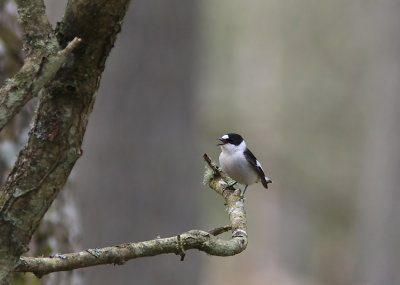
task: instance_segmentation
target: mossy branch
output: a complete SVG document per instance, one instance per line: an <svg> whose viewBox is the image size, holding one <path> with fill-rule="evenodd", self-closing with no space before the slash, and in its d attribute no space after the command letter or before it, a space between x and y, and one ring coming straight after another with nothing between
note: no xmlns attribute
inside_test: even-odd
<svg viewBox="0 0 400 285"><path fill-rule="evenodd" d="M80 39L76 38L69 43L65 49L61 48L48 20L45 11L45 7L42 0L17 0L19 20L21 24L24 36L23 41L27 56L19 72L10 79L6 80L0 91L0 131L21 109L25 104L38 95L39 91L49 83L53 79L60 68L66 61L68 56L81 41Z"/></svg>
<svg viewBox="0 0 400 285"><path fill-rule="evenodd" d="M22 68L13 78L6 80L5 84L0 90L0 131L20 110L28 101L37 96L40 90L53 79L60 68L66 61L68 56L82 40L78 38L74 38L67 46L66 48L53 54L48 54L44 53L42 57L27 58Z"/></svg>
<svg viewBox="0 0 400 285"><path fill-rule="evenodd" d="M28 57L39 57L43 51L52 49L53 52L59 49L58 43L50 23L47 17L43 0L15 0L18 8L18 19L23 32L23 38L24 48Z"/></svg>
<svg viewBox="0 0 400 285"><path fill-rule="evenodd" d="M105 62L114 44L130 0L92 0L88 6L88 0L68 1L64 16L57 29L57 39L53 31L49 30L44 12L43 0L17 0L19 16L24 33L24 45L28 52L24 67L13 79L8 80L0 96L0 128L6 124L31 97L36 96L36 91L42 90L44 96L40 96L34 119L27 142L21 151L5 182L0 188L0 285L5 281L20 261L20 256L28 250L28 245L42 218L64 185L76 161L82 154L81 147L89 116L94 104ZM73 56L66 56L80 42L76 37L83 39L79 47L73 50ZM58 60L67 57L65 64ZM49 67L56 62L54 70Z"/></svg>
<svg viewBox="0 0 400 285"><path fill-rule="evenodd" d="M138 258L171 253L181 256L182 261L185 256L185 251L192 249L196 249L211 255L220 256L233 256L243 251L247 245L246 218L243 201L239 192L232 188L225 189L228 184L225 180L225 175L211 161L205 153L204 157L212 172L205 172L205 180L210 188L224 197L228 208L229 217L231 225L218 228L209 231L193 230L172 237L155 239L141 242L129 243L103 248L88 249L80 252L64 254L56 254L49 257L21 257L19 265L15 269L16 272L32 272L39 277L53 272L64 271L105 264L116 264L120 265L129 260ZM232 230L232 238L228 240L224 240L216 236L230 230Z"/></svg>

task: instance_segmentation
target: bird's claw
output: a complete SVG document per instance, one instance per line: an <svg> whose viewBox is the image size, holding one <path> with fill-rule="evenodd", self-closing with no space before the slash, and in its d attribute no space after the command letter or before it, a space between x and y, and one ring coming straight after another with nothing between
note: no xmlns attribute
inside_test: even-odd
<svg viewBox="0 0 400 285"><path fill-rule="evenodd" d="M226 190L236 190L232 187L237 184L236 180L235 182L229 185L229 184L225 186L222 192L222 196Z"/></svg>

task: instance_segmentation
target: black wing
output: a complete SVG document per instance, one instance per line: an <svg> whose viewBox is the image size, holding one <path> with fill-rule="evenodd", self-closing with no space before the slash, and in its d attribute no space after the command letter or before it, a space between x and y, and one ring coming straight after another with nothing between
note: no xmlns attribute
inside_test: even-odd
<svg viewBox="0 0 400 285"><path fill-rule="evenodd" d="M251 151L247 148L244 152L244 154L247 160L255 171L258 173L261 180L263 186L268 189L268 183L272 183L272 181L268 178L266 178L266 177L263 170L261 165Z"/></svg>

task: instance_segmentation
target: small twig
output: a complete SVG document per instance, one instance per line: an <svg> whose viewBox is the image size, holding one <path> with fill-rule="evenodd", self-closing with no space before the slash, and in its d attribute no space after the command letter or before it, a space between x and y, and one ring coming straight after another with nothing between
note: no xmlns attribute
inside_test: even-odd
<svg viewBox="0 0 400 285"><path fill-rule="evenodd" d="M58 52L58 56L62 56L65 57L69 55L82 41L82 39L77 37L75 37L64 49Z"/></svg>
<svg viewBox="0 0 400 285"><path fill-rule="evenodd" d="M68 56L82 41L80 38L74 38L67 46L65 49L61 50L54 54L45 54L41 57L26 58L24 65L16 75L12 78L7 80L0 90L0 131L19 111L28 101L37 96L40 90L50 82L55 76L57 72L67 60Z"/></svg>
<svg viewBox="0 0 400 285"><path fill-rule="evenodd" d="M205 153L203 156L204 160L206 161L208 165L212 170L214 174L214 175L219 176L221 176L221 172L222 173L218 168L211 160L207 154Z"/></svg>
<svg viewBox="0 0 400 285"><path fill-rule="evenodd" d="M45 6L42 0L17 0L18 9L20 22L24 32L24 44L28 51L28 55L24 63L19 72L10 79L6 80L4 85L0 88L0 131L21 109L24 105L38 94L41 89L45 86L53 79L60 68L66 61L68 56L82 40L76 37L68 44L66 48L61 49L45 13Z"/></svg>
<svg viewBox="0 0 400 285"><path fill-rule="evenodd" d="M204 159L213 173L213 175L211 178L206 172L205 177L205 184L207 184L221 195L226 199L228 193L225 192L232 192L236 190L233 186L237 183L237 182L233 180L223 172L222 172L216 164L212 162L208 155L205 153L203 156ZM217 180L221 187L215 187L211 185L209 180L212 179ZM220 190L222 191L217 191L218 190L216 189Z"/></svg>
<svg viewBox="0 0 400 285"><path fill-rule="evenodd" d="M45 61L44 61L43 65L35 75L35 78L31 85L32 96L36 96L37 93L54 77L57 72L66 61L68 57L71 53L82 41L82 39L75 37L64 49L59 51L53 55L49 55Z"/></svg>

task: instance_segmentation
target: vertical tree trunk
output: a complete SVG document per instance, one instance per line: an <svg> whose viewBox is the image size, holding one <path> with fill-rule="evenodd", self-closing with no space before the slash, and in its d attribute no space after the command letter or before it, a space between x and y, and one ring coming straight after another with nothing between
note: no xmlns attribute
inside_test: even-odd
<svg viewBox="0 0 400 285"><path fill-rule="evenodd" d="M2 281L15 266L20 255L28 250L28 244L33 234L39 225L42 218L66 181L74 164L81 154L81 145L86 128L88 117L92 109L106 59L114 43L129 1L99 1L88 2L84 1L69 1L64 18L59 27L57 35L61 46L66 46L74 37L79 36L85 41L58 73L55 78L44 91L39 101L33 126L29 134L28 142L20 153L17 160L0 192L0 269L0 277ZM52 30L46 25L47 30L41 30L35 27L30 27L33 34L37 33L39 37L26 39L28 43L38 49L49 49L46 45L48 39L54 40L54 36L49 35L45 40L40 39L41 34L45 35ZM41 21L46 17L40 14L44 9L43 5L32 7L35 3L28 2L21 0L18 5L25 5L25 10L20 9L20 14L34 11L41 15L37 18ZM29 27L29 22L26 17L22 22L25 27Z"/></svg>

